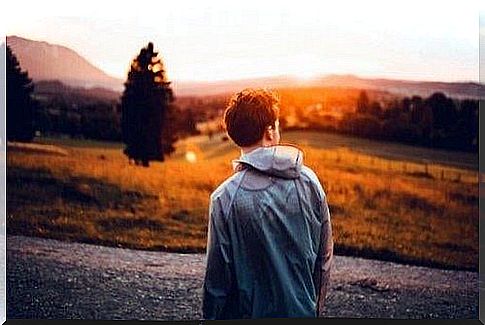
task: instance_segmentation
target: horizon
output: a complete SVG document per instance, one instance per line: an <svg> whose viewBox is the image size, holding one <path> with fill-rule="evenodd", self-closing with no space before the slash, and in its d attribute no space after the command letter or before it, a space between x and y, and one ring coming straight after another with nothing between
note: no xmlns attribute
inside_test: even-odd
<svg viewBox="0 0 485 325"><path fill-rule="evenodd" d="M186 2L165 6L173 9L157 14L155 23L151 12L142 22L131 14L123 18L115 17L74 17L30 17L29 24L22 23L22 19L15 19L15 14L8 17L6 34L67 47L110 76L122 80L126 79L130 61L150 40L164 61L169 80L176 82L217 82L278 77L285 76L305 81L332 75L351 75L359 78L433 82L480 82L480 65L478 37L485 37L485 18L481 12L479 16L472 6L440 6L440 15L430 15L433 6L388 6L377 12L368 10L368 6L360 7L364 12L348 11L345 4L323 9L327 10L318 14L314 3L308 10L305 6L269 8L251 3L242 11L230 6L213 6L190 3L191 7L198 6L198 10L187 11ZM352 2L354 9L360 6ZM402 15L395 15L399 9ZM412 14L412 21L406 18Z"/></svg>
<svg viewBox="0 0 485 325"><path fill-rule="evenodd" d="M264 75L254 77L223 79L215 79L211 80L203 79L199 80L193 79L170 79L169 82L196 83L217 83L224 82L249 81L261 79L273 79L283 78L294 79L298 81L305 82L330 77L343 77L370 80L385 80L394 81L417 82L456 83L476 83L485 85L485 82L481 82L480 80L457 80L445 81L441 80L409 79L375 75L361 75L353 73L324 73L320 74L316 74L311 76L299 76L295 74ZM75 52L82 57L82 56L74 50L62 44L51 43L47 41L39 39L31 39L21 35L6 35L6 38L15 37L37 42L44 42L50 45L64 47ZM127 77L119 77L112 75L105 71L100 67L91 62L86 58L83 57L88 62L110 77L117 79L123 82ZM6 45L3 41L2 45Z"/></svg>

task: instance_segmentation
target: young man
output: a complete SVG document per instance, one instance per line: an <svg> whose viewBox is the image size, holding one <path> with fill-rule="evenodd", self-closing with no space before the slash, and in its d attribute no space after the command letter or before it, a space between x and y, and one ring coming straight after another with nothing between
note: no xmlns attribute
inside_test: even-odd
<svg viewBox="0 0 485 325"><path fill-rule="evenodd" d="M294 146L279 144L280 139L278 115L278 100L274 94L265 90L246 89L233 96L224 114L224 123L228 135L241 149L241 157L233 162L234 174L222 183L210 196L207 250L207 265L203 288L203 319L307 317L320 316L325 301L333 255L333 243L330 216L325 193L315 173L303 163L303 152Z"/></svg>

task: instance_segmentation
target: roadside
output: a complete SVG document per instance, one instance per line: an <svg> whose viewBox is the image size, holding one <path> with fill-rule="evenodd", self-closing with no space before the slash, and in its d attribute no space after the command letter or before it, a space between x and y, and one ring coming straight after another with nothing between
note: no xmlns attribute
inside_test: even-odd
<svg viewBox="0 0 485 325"><path fill-rule="evenodd" d="M205 254L185 254L132 250L20 236L7 236L7 318L106 319L174 320L200 318L201 289L205 264ZM478 273L435 269L350 257L336 256L327 303L326 317L434 318L478 318Z"/></svg>

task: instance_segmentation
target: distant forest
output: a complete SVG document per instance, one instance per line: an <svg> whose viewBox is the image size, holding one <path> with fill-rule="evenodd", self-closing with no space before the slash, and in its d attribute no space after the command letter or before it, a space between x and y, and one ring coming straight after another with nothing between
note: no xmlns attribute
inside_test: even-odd
<svg viewBox="0 0 485 325"><path fill-rule="evenodd" d="M286 129L304 129L321 130L346 134L373 139L401 142L416 145L465 151L478 152L478 123L479 101L472 99L453 99L440 92L435 93L425 98L419 96L401 97L385 92L354 90L341 97L332 94L322 95L318 98L310 96L305 96L311 98L314 104L309 104L303 108L294 102L290 105L282 99L283 119L286 115Z"/></svg>
<svg viewBox="0 0 485 325"><path fill-rule="evenodd" d="M453 99L442 93L436 93L424 98L419 96L403 97L384 91L321 87L279 88L280 101L280 117L283 130L306 129L340 133L382 140L402 142L417 145L465 151L476 152L478 147L478 113L479 101L470 99ZM100 88L92 89L71 88L56 81L43 81L35 84L34 96L38 104L35 110L35 129L44 135L67 135L74 138L83 138L116 141L121 141L121 134L119 93ZM230 94L197 97L175 97L174 107L176 118L173 122L179 138L204 132L212 134L222 130L219 122ZM208 128L203 125L214 125Z"/></svg>
<svg viewBox="0 0 485 325"><path fill-rule="evenodd" d="M34 97L37 102L34 121L35 128L40 134L53 136L66 135L75 138L79 138L114 141L122 141L120 94L110 90L100 88L88 89L69 87L57 81L42 81L35 84ZM197 134L195 116L190 109L181 110L174 104L175 113L173 123L179 137Z"/></svg>

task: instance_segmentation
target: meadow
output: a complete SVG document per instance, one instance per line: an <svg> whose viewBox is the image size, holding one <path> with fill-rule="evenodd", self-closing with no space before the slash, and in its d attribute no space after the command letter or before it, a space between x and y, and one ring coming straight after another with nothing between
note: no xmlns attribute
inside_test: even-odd
<svg viewBox="0 0 485 325"><path fill-rule="evenodd" d="M205 252L209 194L232 173L231 160L240 156L237 148L229 141L223 141L221 134L217 134L210 140L204 135L188 138L178 142L176 152L163 163L155 162L148 168L130 165L122 152L123 145L119 143L50 138L36 138L37 147L10 147L7 152L7 233L20 234L130 248L184 252ZM283 141L298 144L303 150L306 164L315 170L328 196L335 242L335 253L453 269L478 270L478 154L443 151L316 132L293 131L283 133Z"/></svg>

